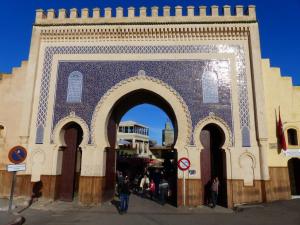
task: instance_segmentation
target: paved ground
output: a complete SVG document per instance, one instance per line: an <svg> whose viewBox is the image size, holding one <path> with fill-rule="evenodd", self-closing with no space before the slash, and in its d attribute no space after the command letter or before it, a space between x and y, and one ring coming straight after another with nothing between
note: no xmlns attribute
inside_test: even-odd
<svg viewBox="0 0 300 225"><path fill-rule="evenodd" d="M106 203L100 206L94 207L85 207L72 203L41 201L35 203L28 209L24 210L21 214L26 220L25 225L95 225L99 224L110 225L167 225L206 224L204 225L220 224L224 225L229 224L258 225L262 224L267 225L300 225L300 199L287 201L281 201L268 204L264 204L244 207L238 211L234 211L220 207L213 209L205 207L200 207L191 209L187 208L175 208L169 205L162 206L152 201L131 195L129 211L124 215L120 215L114 205L110 203ZM0 213L0 225L4 224L2 218L3 214Z"/></svg>

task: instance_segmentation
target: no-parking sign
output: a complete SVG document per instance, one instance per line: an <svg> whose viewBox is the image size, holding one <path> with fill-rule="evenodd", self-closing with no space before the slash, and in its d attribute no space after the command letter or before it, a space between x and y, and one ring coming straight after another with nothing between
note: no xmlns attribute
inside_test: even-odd
<svg viewBox="0 0 300 225"><path fill-rule="evenodd" d="M10 161L11 162L15 164L19 164L23 162L26 159L27 155L27 151L24 147L20 146L16 146L12 148L9 152L8 157Z"/></svg>
<svg viewBox="0 0 300 225"><path fill-rule="evenodd" d="M189 169L191 164L189 159L185 157L183 157L179 159L177 163L179 169L183 171L185 171Z"/></svg>

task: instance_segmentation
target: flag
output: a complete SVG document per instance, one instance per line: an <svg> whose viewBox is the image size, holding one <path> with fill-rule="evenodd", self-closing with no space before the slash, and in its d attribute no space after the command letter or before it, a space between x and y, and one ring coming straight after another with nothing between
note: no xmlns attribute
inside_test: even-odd
<svg viewBox="0 0 300 225"><path fill-rule="evenodd" d="M287 150L287 147L284 133L282 121L281 119L280 108L279 109L279 118L277 126L277 136L279 143L280 146L284 151Z"/></svg>

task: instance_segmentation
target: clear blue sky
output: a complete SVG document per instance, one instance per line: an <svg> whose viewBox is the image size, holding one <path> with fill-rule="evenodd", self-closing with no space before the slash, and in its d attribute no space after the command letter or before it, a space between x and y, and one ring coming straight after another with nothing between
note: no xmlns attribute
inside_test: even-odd
<svg viewBox="0 0 300 225"><path fill-rule="evenodd" d="M150 7L155 5L160 7L164 5L174 6L179 5L185 6L190 5L198 6L201 5L217 5L221 6L227 4L233 6L238 4L245 5L253 4L257 6L257 15L260 27L261 45L263 58L270 58L272 66L280 67L283 75L288 75L293 77L293 81L295 85L300 85L300 25L300 0L276 1L278 0L238 0L226 1L216 0L212 1L204 0L199 1L187 0L153 0L149 1L141 0L118 0L48 0L1 0L0 5L0 25L1 29L0 42L0 48L1 52L0 61L0 72L10 72L12 67L20 65L21 60L27 60L29 51L32 25L34 23L35 9L40 8L46 9L51 8L64 8L69 9L75 7L77 8L110 7L114 8L120 6L126 8L130 6L138 7L145 6ZM160 117L160 124L164 123L166 119L165 115ZM150 112L147 106L141 106L142 110L146 107L146 112ZM137 117L142 121L144 117ZM155 108L150 110L154 112Z"/></svg>
<svg viewBox="0 0 300 225"><path fill-rule="evenodd" d="M157 144L161 145L162 143L162 129L164 129L165 122L166 123L169 119L169 118L164 111L157 107L149 104L143 104L135 107L130 110L123 116L122 121L132 120L140 123L149 127L149 133L150 139L153 139L157 141Z"/></svg>
<svg viewBox="0 0 300 225"><path fill-rule="evenodd" d="M191 0L122 0L40 0L0 0L0 25L1 29L0 42L0 48L1 52L0 61L0 72L10 72L12 67L20 65L21 60L26 60L28 57L32 25L34 21L35 13L35 9L40 8L46 9L51 8L64 8L69 9L73 7L80 8L87 7L91 9L94 7L110 7L114 8L118 6L126 7L133 6L137 7L144 6L150 7L155 5L158 6L168 5L173 6L180 5L184 6L191 5L197 6L201 5L205 5L209 6L215 4L221 6L227 4L233 6L239 4L246 5L253 4L257 6L257 11L260 28L262 55L265 58L270 58L273 66L281 67L282 74L292 76L295 85L300 85L300 65L299 61L300 43L300 0L290 0L286 1L270 0L233 0L229 1L213 0L203 0L199 1Z"/></svg>

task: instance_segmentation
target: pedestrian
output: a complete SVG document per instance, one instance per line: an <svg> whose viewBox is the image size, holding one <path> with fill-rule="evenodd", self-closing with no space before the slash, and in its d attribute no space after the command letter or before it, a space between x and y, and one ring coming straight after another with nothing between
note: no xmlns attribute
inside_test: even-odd
<svg viewBox="0 0 300 225"><path fill-rule="evenodd" d="M143 175L145 176L141 179L140 186L142 193L141 192L142 197L145 197L147 191L149 187L149 177L148 179L147 175Z"/></svg>
<svg viewBox="0 0 300 225"><path fill-rule="evenodd" d="M159 190L160 202L163 206L165 204L167 195L168 193L169 184L168 183L165 179L162 179L160 184L159 185Z"/></svg>
<svg viewBox="0 0 300 225"><path fill-rule="evenodd" d="M217 202L219 187L219 182L218 177L215 177L212 182L211 187L211 194L212 206L210 207L214 208L216 206Z"/></svg>
<svg viewBox="0 0 300 225"><path fill-rule="evenodd" d="M121 171L117 171L117 176L116 191L118 197L120 194L119 192L120 186L124 181L123 173Z"/></svg>
<svg viewBox="0 0 300 225"><path fill-rule="evenodd" d="M149 186L149 191L151 200L153 200L153 196L155 195L155 184L153 179L152 178Z"/></svg>
<svg viewBox="0 0 300 225"><path fill-rule="evenodd" d="M161 174L159 170L160 169L155 169L153 176L153 178L155 185L155 197L158 198L159 196L159 185L161 181Z"/></svg>
<svg viewBox="0 0 300 225"><path fill-rule="evenodd" d="M129 187L129 180L128 176L126 176L123 183L120 184L120 214L127 213L129 201L130 190Z"/></svg>
<svg viewBox="0 0 300 225"><path fill-rule="evenodd" d="M138 193L139 189L139 183L140 175L138 174L137 173L133 181L133 189L134 193Z"/></svg>

